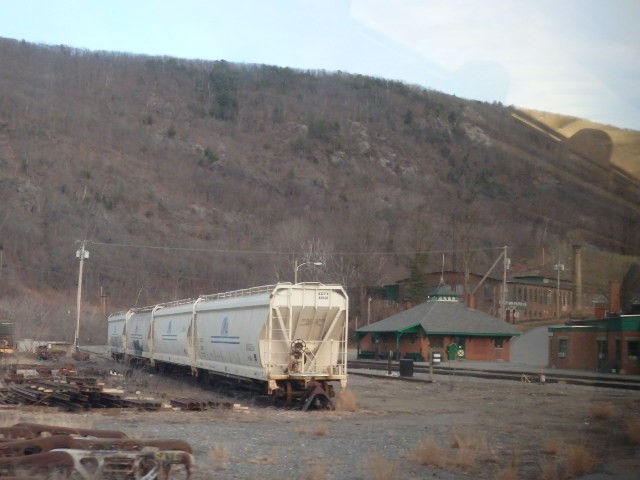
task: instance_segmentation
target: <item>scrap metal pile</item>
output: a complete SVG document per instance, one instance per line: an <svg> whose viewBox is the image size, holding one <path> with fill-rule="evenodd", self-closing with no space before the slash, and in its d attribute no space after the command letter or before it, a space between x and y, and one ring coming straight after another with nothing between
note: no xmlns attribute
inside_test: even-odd
<svg viewBox="0 0 640 480"><path fill-rule="evenodd" d="M104 383L99 382L96 375L85 375L79 376L77 371L71 365L57 370L40 366L34 367L24 366L23 368L17 367L4 376L4 386L0 391L0 404L11 405L28 405L55 406L69 411L96 408L134 408L148 410L158 410L161 406L161 402L154 400L126 397L123 389L105 388Z"/></svg>
<svg viewBox="0 0 640 480"><path fill-rule="evenodd" d="M39 479L126 480L161 480L175 478L189 478L193 464L192 448L186 441L171 439L130 439L121 431L95 430L28 423L19 423L9 427L0 427L0 477L14 480Z"/></svg>

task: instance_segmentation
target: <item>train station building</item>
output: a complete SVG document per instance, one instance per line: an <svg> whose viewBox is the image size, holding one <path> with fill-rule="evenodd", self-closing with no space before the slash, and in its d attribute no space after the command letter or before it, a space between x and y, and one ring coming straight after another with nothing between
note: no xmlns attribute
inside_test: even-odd
<svg viewBox="0 0 640 480"><path fill-rule="evenodd" d="M358 358L387 358L390 351L393 359L411 358L417 361L424 361L430 358L432 353L440 353L442 359L495 360L510 361L510 340L519 334L515 326L484 312L470 308L460 300L461 295L454 292L449 286L445 285L435 290L424 303L360 328L356 332L358 344Z"/></svg>

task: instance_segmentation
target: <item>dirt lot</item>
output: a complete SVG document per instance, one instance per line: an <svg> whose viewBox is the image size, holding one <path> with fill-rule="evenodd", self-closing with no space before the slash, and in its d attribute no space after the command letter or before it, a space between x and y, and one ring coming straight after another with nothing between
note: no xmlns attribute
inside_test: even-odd
<svg viewBox="0 0 640 480"><path fill-rule="evenodd" d="M252 398L241 396L235 398L223 397L187 379L161 377L138 371L125 387L137 397L153 396L166 402L175 397L230 400L239 404L240 408L185 412L169 409L153 412L140 412L127 409L96 410L80 413L62 413L34 407L6 410L2 414L2 425L25 421L121 430L135 438L174 438L188 440L194 448L196 464L192 479L254 479L273 478L340 479L502 478L506 479L579 478L585 470L616 473L596 478L620 478L624 469L629 474L640 465L639 459L632 464L610 463L615 460L638 458L638 446L629 439L629 417L640 418L640 393L556 384L541 384L483 380L450 376L435 376L435 383L407 382L397 378L369 378L351 374L347 391L339 392L343 407L333 412L322 411L304 412L262 406Z"/></svg>

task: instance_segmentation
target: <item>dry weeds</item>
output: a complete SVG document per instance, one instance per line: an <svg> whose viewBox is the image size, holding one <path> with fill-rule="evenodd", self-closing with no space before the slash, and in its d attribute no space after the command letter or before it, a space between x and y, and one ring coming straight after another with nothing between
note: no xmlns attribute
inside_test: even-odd
<svg viewBox="0 0 640 480"><path fill-rule="evenodd" d="M492 461L496 461L489 448L485 435L473 434L462 432L460 433L454 433L451 448L457 450L454 452L441 447L434 439L429 438L418 445L411 455L411 459L415 462L421 465L430 466L443 469L450 469L471 470L481 462Z"/></svg>
<svg viewBox="0 0 640 480"><path fill-rule="evenodd" d="M425 466L431 466L439 468L446 468L449 462L449 453L442 448L434 439L428 438L422 442L415 448L411 454L411 459L417 464Z"/></svg>
<svg viewBox="0 0 640 480"><path fill-rule="evenodd" d="M326 480L326 468L324 464L316 463L310 463L307 470L305 474L305 480Z"/></svg>
<svg viewBox="0 0 640 480"><path fill-rule="evenodd" d="M518 480L518 470L517 468L512 466L502 470L498 472L496 476L496 480Z"/></svg>
<svg viewBox="0 0 640 480"><path fill-rule="evenodd" d="M349 390L345 389L337 393L334 402L337 411L342 411L355 412L359 410L358 404L358 400L356 394Z"/></svg>
<svg viewBox="0 0 640 480"><path fill-rule="evenodd" d="M571 478L591 472L594 468L597 462L592 452L582 445L572 445L563 450L563 462L565 466L567 475Z"/></svg>
<svg viewBox="0 0 640 480"><path fill-rule="evenodd" d="M614 415L615 411L613 406L609 404L603 403L594 404L590 405L589 410L593 418L600 420L605 420L610 418Z"/></svg>
<svg viewBox="0 0 640 480"><path fill-rule="evenodd" d="M486 437L482 434L478 434L467 432L455 432L453 435L453 440L451 447L458 450L454 460L455 466L465 469L470 469L474 463L479 461L483 462L495 460L488 445Z"/></svg>
<svg viewBox="0 0 640 480"><path fill-rule="evenodd" d="M564 442L557 438L548 438L543 441L543 452L547 454L556 455L562 451L564 447Z"/></svg>
<svg viewBox="0 0 640 480"><path fill-rule="evenodd" d="M248 463L252 464L269 465L278 465L278 455L273 454L271 455L266 455L266 454L255 458L248 461Z"/></svg>
<svg viewBox="0 0 640 480"><path fill-rule="evenodd" d="M325 436L328 434L328 428L326 424L317 424L319 425L314 425L312 429L302 428L298 429L298 433L303 434L309 434L311 435L320 437Z"/></svg>
<svg viewBox="0 0 640 480"><path fill-rule="evenodd" d="M630 442L637 445L640 444L640 418L636 417L628 421L626 425L626 435Z"/></svg>
<svg viewBox="0 0 640 480"><path fill-rule="evenodd" d="M229 467L230 454L228 450L224 445L218 444L214 444L211 448L209 455L211 462L216 470L225 470Z"/></svg>
<svg viewBox="0 0 640 480"><path fill-rule="evenodd" d="M399 478L399 467L397 462L388 460L381 456L372 454L365 457L363 461L363 466L368 475L368 478L372 480L395 480Z"/></svg>
<svg viewBox="0 0 640 480"><path fill-rule="evenodd" d="M546 461L541 464L541 471L540 480L560 480L560 475L558 466L556 462L552 462Z"/></svg>

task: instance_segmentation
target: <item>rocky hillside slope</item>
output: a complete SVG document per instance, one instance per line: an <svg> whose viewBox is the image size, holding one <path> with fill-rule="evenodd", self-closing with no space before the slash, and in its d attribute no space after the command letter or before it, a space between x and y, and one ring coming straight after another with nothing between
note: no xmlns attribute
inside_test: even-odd
<svg viewBox="0 0 640 480"><path fill-rule="evenodd" d="M497 248L508 244L514 265L527 265L544 250L557 258L569 255L571 243L580 242L624 254L639 254L640 189L635 173L610 162L611 134L559 135L527 113L501 105L468 101L433 91L371 77L253 65L191 61L83 51L0 39L0 238L2 256L0 306L3 318L23 318L25 328L69 328L69 318L74 318L78 265L75 259L78 240L89 240L85 277L86 314L99 334L105 311L292 279L294 266L310 258L324 261L321 269L301 268L301 279L343 283L354 290L353 312L359 313L362 289L408 276L411 268L438 269L444 252L449 267L484 271L497 255Z"/></svg>

